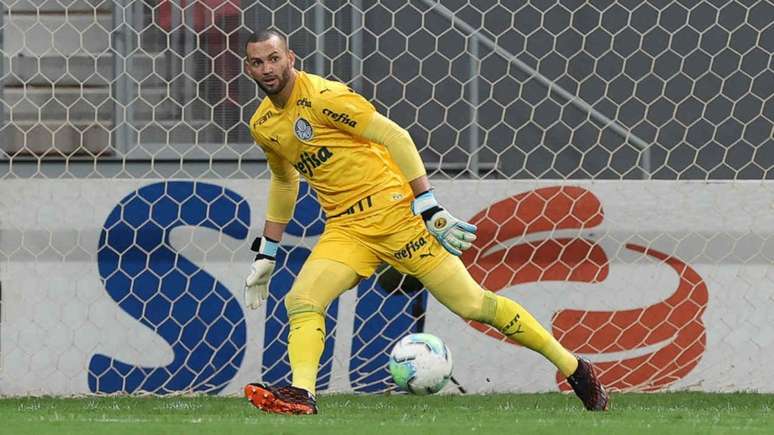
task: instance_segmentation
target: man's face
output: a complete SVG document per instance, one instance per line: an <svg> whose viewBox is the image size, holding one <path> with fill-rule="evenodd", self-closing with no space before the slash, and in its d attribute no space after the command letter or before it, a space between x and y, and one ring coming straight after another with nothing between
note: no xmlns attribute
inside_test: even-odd
<svg viewBox="0 0 774 435"><path fill-rule="evenodd" d="M295 58L294 53L286 48L282 40L275 35L266 40L259 42L249 43L246 48L245 69L248 75L255 80L259 87L268 95L273 95L277 94L283 90L287 84L290 78L290 71L294 64Z"/></svg>

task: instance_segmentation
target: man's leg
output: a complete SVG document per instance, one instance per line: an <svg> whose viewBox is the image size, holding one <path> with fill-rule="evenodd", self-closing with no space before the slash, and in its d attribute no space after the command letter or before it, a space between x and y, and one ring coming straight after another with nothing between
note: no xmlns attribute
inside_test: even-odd
<svg viewBox="0 0 774 435"><path fill-rule="evenodd" d="M259 384L250 384L245 387L245 395L255 406L267 412L289 414L313 414L317 412L315 397L317 375L320 358L324 350L325 338L325 310L332 300L355 285L361 278L351 267L339 262L327 259L311 259L306 262L285 299L285 305L288 313L290 330L288 340L288 349L292 375L292 386L266 386Z"/></svg>
<svg viewBox="0 0 774 435"><path fill-rule="evenodd" d="M325 259L312 259L304 265L291 290L285 297L285 306L288 313L290 328L288 340L288 349L292 375L292 385L315 394L318 367L320 358L323 353L326 333L324 312L328 305L343 292L355 286L361 277L350 267L337 261Z"/></svg>
<svg viewBox="0 0 774 435"><path fill-rule="evenodd" d="M450 256L433 269L418 278L441 303L466 320L473 320L488 324L496 328L508 338L543 355L557 367L568 380L584 403L587 409L601 410L607 407L607 395L587 362L580 360L566 349L526 310L513 300L482 289L469 274L458 257Z"/></svg>
<svg viewBox="0 0 774 435"><path fill-rule="evenodd" d="M466 320L474 320L491 325L499 330L508 338L545 356L567 377L576 370L578 364L575 356L564 348L527 310L511 299L483 290L468 273L458 258L450 256L437 267L419 279L441 303Z"/></svg>

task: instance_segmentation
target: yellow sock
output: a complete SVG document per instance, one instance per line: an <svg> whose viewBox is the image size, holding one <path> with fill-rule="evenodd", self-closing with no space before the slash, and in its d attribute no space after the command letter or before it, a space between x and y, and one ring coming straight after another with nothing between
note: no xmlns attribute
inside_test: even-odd
<svg viewBox="0 0 774 435"><path fill-rule="evenodd" d="M499 330L510 339L543 355L557 367L565 376L569 376L575 372L578 364L575 356L563 347L532 315L516 302L496 294L496 308L495 317L492 325Z"/></svg>
<svg viewBox="0 0 774 435"><path fill-rule="evenodd" d="M325 324L323 315L316 312L305 312L289 316L290 331L288 339L288 349L292 375L292 386L303 388L315 395L316 384L319 362L324 349L325 339Z"/></svg>

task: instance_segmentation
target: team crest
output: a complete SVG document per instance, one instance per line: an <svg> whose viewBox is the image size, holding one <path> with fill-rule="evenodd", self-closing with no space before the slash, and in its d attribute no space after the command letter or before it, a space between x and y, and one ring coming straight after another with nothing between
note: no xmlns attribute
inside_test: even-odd
<svg viewBox="0 0 774 435"><path fill-rule="evenodd" d="M310 140L313 136L313 129L311 125L308 121L301 117L296 120L294 127L294 131L296 136L299 140L306 141Z"/></svg>

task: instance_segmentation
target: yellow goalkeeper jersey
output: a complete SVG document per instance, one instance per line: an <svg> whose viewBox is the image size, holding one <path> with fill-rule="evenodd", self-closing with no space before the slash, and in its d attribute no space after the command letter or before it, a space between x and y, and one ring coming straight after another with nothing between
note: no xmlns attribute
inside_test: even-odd
<svg viewBox="0 0 774 435"><path fill-rule="evenodd" d="M298 171L316 192L320 203L328 218L348 219L362 217L399 202L410 201L412 194L407 181L385 147L360 137L376 109L372 104L340 82L330 81L315 75L298 71L293 90L284 108L275 107L268 97L263 99L250 121L250 130L255 141L261 146L275 174L279 170ZM291 163L291 167L280 160Z"/></svg>

